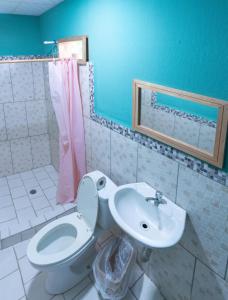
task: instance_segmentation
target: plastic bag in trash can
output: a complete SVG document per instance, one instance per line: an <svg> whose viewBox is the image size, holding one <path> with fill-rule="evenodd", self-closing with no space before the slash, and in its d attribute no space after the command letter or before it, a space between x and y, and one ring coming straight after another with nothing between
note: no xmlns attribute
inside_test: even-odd
<svg viewBox="0 0 228 300"><path fill-rule="evenodd" d="M93 272L95 279L95 283L96 287L101 294L104 299L108 299L117 300L121 299L127 294L132 274L132 270L134 266L136 258L136 252L133 247L128 238L113 238L98 254L93 264Z"/></svg>

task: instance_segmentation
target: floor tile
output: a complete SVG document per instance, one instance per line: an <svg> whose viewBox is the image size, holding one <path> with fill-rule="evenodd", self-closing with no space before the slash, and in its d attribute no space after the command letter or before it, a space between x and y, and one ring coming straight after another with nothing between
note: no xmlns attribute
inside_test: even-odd
<svg viewBox="0 0 228 300"><path fill-rule="evenodd" d="M37 186L33 188L37 191L36 192L35 194L30 194L32 193L28 192L30 199L35 199L41 197L45 196L44 195L43 191L42 190L39 186Z"/></svg>
<svg viewBox="0 0 228 300"><path fill-rule="evenodd" d="M50 205L47 199L45 198L47 197L42 196L44 197L34 198L36 199L31 199L31 202L35 211L50 206Z"/></svg>
<svg viewBox="0 0 228 300"><path fill-rule="evenodd" d="M13 206L8 206L10 207L7 207L0 209L0 223L8 221L13 219L17 217L16 216L15 210Z"/></svg>
<svg viewBox="0 0 228 300"><path fill-rule="evenodd" d="M53 208L50 206L45 208L44 208L40 210L37 210L36 212L37 216L41 216L42 214L42 216L46 214L47 213L53 212Z"/></svg>
<svg viewBox="0 0 228 300"><path fill-rule="evenodd" d="M29 207L27 208L25 208L17 211L18 220L21 221L31 220L37 216L35 214L33 208Z"/></svg>
<svg viewBox="0 0 228 300"><path fill-rule="evenodd" d="M1 299L6 300L18 300L24 296L24 291L23 287L22 282L19 271L17 271L0 280L0 287L1 295Z"/></svg>
<svg viewBox="0 0 228 300"><path fill-rule="evenodd" d="M4 277L17 270L18 268L17 262L15 254L12 247L7 249L3 249L5 250L0 251L0 279Z"/></svg>
<svg viewBox="0 0 228 300"><path fill-rule="evenodd" d="M2 177L4 178L0 178L0 187L5 186L9 185L8 184L6 177Z"/></svg>
<svg viewBox="0 0 228 300"><path fill-rule="evenodd" d="M55 186L44 190L45 195L48 199L52 199L56 197L56 192L57 190Z"/></svg>
<svg viewBox="0 0 228 300"><path fill-rule="evenodd" d="M8 180L8 184L10 188L11 189L19 187L22 187L23 185L23 181L19 178L17 179Z"/></svg>
<svg viewBox="0 0 228 300"><path fill-rule="evenodd" d="M46 189L54 186L54 184L52 180L48 178L46 179L42 179L38 181L40 186L41 186L42 189Z"/></svg>
<svg viewBox="0 0 228 300"><path fill-rule="evenodd" d="M22 277L24 283L26 283L36 276L36 275L40 273L40 271L39 271L32 266L29 261L27 257L27 255L19 260L19 266Z"/></svg>
<svg viewBox="0 0 228 300"><path fill-rule="evenodd" d="M0 196L2 197L8 195L10 195L10 191L8 185L7 186L5 185L1 186L0 187Z"/></svg>
<svg viewBox="0 0 228 300"><path fill-rule="evenodd" d="M81 281L81 282L71 289L64 293L64 296L65 300L70 300L75 299L75 297L81 293L81 291L85 289L85 287L86 287L91 284L91 282L89 278L90 277L86 277L85 279Z"/></svg>
<svg viewBox="0 0 228 300"><path fill-rule="evenodd" d="M20 187L19 187L11 189L11 193L13 198L17 198L22 197L27 195L25 188L22 186Z"/></svg>
<svg viewBox="0 0 228 300"><path fill-rule="evenodd" d="M27 283L25 285L25 289L26 295L28 300L49 300L54 297L52 296L54 295L49 295L44 288L45 280L45 275L44 273L40 273L39 275L35 277Z"/></svg>
<svg viewBox="0 0 228 300"><path fill-rule="evenodd" d="M38 182L35 177L33 178L32 178L24 180L24 185L27 191L28 191L38 186L39 186Z"/></svg>
<svg viewBox="0 0 228 300"><path fill-rule="evenodd" d="M34 179L35 177L32 171L27 171L25 172L21 172L20 175L21 179L24 181L31 179Z"/></svg>
<svg viewBox="0 0 228 300"><path fill-rule="evenodd" d="M160 293L158 289L150 279L144 274L136 283L133 287L132 290L133 294L135 295L138 300L163 300L163 298Z"/></svg>
<svg viewBox="0 0 228 300"><path fill-rule="evenodd" d="M27 196L22 196L24 197L15 198L13 199L14 205L17 211L18 210L25 208L30 207L31 207L31 203L29 197Z"/></svg>
<svg viewBox="0 0 228 300"><path fill-rule="evenodd" d="M27 241L24 241L15 245L14 248L16 255L17 259L21 259L22 257L26 256L26 252L28 244L30 240L25 240Z"/></svg>
<svg viewBox="0 0 228 300"><path fill-rule="evenodd" d="M11 195L5 195L7 196L0 197L0 209L8 206L12 206L13 204L12 198Z"/></svg>

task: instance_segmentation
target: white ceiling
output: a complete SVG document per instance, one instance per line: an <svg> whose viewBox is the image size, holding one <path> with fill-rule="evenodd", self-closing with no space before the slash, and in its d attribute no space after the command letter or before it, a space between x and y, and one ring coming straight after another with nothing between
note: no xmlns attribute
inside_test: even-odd
<svg viewBox="0 0 228 300"><path fill-rule="evenodd" d="M8 14L12 14L27 15L39 16L51 8L64 1L65 0L0 0L0 13Z"/></svg>

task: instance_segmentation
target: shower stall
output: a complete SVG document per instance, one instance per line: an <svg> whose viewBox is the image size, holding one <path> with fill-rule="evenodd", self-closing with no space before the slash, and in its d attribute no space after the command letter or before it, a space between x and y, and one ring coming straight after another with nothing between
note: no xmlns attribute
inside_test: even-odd
<svg viewBox="0 0 228 300"><path fill-rule="evenodd" d="M59 151L59 136L58 127L54 110L52 104L50 93L48 67L48 62L30 62L32 61L12 63L6 60L0 63L0 231L1 247L5 248L22 240L27 239L48 222L58 217L69 213L75 210L75 204L71 203L62 205L56 205L56 191L58 179ZM80 87L83 105L88 107L89 99L88 68L88 64L79 66Z"/></svg>

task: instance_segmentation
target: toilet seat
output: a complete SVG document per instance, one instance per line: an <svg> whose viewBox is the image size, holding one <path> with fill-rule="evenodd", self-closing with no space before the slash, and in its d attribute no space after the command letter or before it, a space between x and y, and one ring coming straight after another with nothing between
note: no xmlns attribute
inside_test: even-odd
<svg viewBox="0 0 228 300"><path fill-rule="evenodd" d="M27 255L30 262L38 268L50 266L54 265L58 265L78 256L82 252L83 252L94 238L93 234L96 226L98 210L98 195L96 186L94 181L90 176L85 175L80 182L77 195L77 205L79 211L53 221L41 229L31 240L27 249Z"/></svg>
<svg viewBox="0 0 228 300"><path fill-rule="evenodd" d="M42 267L49 265L58 264L69 258L75 254L80 255L80 250L85 248L84 246L91 240L93 240L93 232L88 226L81 214L76 212L69 215L56 220L50 223L43 228L33 237L28 246L27 250L27 254L29 259L32 264ZM61 240L67 237L60 234L63 230L70 231L70 233L74 233L70 237L68 233L67 239L71 240L68 246L63 245L63 240L61 244ZM55 234L56 239L48 240L46 236Z"/></svg>

